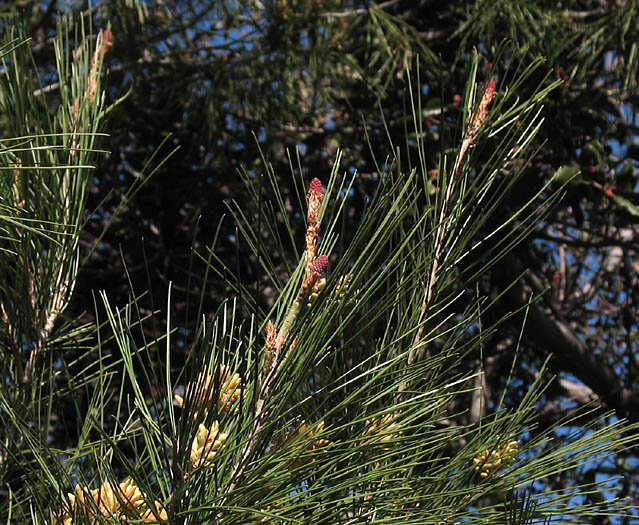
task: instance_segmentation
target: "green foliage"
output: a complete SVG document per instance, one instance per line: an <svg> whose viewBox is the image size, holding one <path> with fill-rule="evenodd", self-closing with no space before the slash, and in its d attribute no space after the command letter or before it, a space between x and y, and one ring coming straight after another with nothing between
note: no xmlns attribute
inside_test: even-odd
<svg viewBox="0 0 639 525"><path fill-rule="evenodd" d="M482 42L479 50L455 53L454 62L463 65L464 88L455 104L445 82L435 100L422 83L443 75L444 59L406 16L414 8L393 12L394 3L337 11L325 2L276 1L253 11L253 3L210 3L181 17L166 6L131 2L103 4L77 18L70 8L54 39L56 66L38 77L21 34L8 35L3 51L1 182L0 320L3 381L0 385L0 473L6 496L0 515L9 522L99 523L144 522L199 523L576 523L628 513L628 502L610 493L611 484L580 473L599 460L621 461L636 441L638 426L587 404L549 423L544 417L555 386L548 370L553 360L537 355L527 383L521 381L530 324L538 323L543 285L508 309L502 306L523 281L508 273L497 292L485 285L490 275L508 264L540 227L562 214L561 197L577 189L596 190L633 216L634 203L601 182L581 176L572 159L549 162L555 144L543 145L547 102L555 109L566 81L552 81L537 48L549 41L564 51L575 34L562 38L573 22L537 6L503 1L467 16L458 29L461 43ZM143 34L148 46L139 62L135 45L112 64L116 79L130 63L149 63L160 50L163 32L173 35L174 59L183 42L207 42L213 30L236 68L233 81L222 83L222 68L204 77L196 54L187 54L171 67L147 70L150 91L138 94L154 104L190 104L181 116L190 124L204 115L214 121L198 130L211 139L233 130L237 135L222 145L248 162L237 172L246 197L226 201L234 231L219 223L203 243L195 226L187 280L169 284L160 295L151 281L162 265L143 258L148 284L127 272L129 298L102 291L91 296L92 313L67 314L83 266L104 255L104 226L113 222L107 209L126 210L147 176L125 161L112 171L91 171L99 159L98 139L123 116L100 87L100 69L111 44L110 31L86 38L82 29L94 16L110 16L117 31ZM307 185L306 160L301 152L284 167L276 148L259 137L295 122L296 140L310 145L319 125L316 116L344 99L353 107L397 92L397 79L406 80L405 109L381 105L380 115L364 120L370 135L343 132L345 151L318 148L316 159L332 160L330 176ZM159 161L134 137L128 147L163 177L169 170L171 188L179 184L175 157ZM570 78L587 84L609 41L601 40L595 23L592 51ZM597 136L582 149L583 160L604 171L609 155ZM496 340L514 325L519 331L510 352L492 352ZM114 190L89 211L92 189L109 182ZM507 364L497 385L484 382L497 357ZM555 168L531 186L525 183L542 161ZM360 155L369 170L355 177L348 161ZM201 80L215 80L220 89L190 92ZM257 147L242 141L242 129L254 126ZM215 169L228 170L235 158L228 153ZM514 44L503 43L499 28L505 25ZM122 189L125 172L136 180ZM42 7L33 5L33 19L40 18ZM415 67L404 67L419 52ZM231 244L237 268L227 255ZM182 215L197 214L196 204Z"/></svg>

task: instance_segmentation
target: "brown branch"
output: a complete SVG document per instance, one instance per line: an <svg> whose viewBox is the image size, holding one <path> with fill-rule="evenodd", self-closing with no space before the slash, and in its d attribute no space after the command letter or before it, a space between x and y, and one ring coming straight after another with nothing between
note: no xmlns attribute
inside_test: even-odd
<svg viewBox="0 0 639 525"><path fill-rule="evenodd" d="M597 357L593 351L577 337L566 321L544 310L538 302L530 305L529 311L524 331L524 341L540 351L551 353L554 357L551 363L557 370L570 372L611 408L617 410L620 416L635 420L639 420L639 414L636 410L638 395L624 385L623 380L615 373L614 369ZM521 280L505 294L502 308L508 311L514 311L525 306L531 300ZM501 287L510 284L523 270L523 266L513 255L503 260L498 269ZM510 322L517 322L518 317L514 317Z"/></svg>
<svg viewBox="0 0 639 525"><path fill-rule="evenodd" d="M598 240L582 240L575 238L561 237L542 232L535 233L536 238L550 241L569 246L580 248L590 248L594 249L599 248L606 248L616 246L626 249L626 250L639 251L639 246L636 241L626 241L622 239L597 235ZM570 225L570 227L574 227L574 225Z"/></svg>
<svg viewBox="0 0 639 525"><path fill-rule="evenodd" d="M581 384L561 378L558 381L560 385L566 393L569 398L583 405L590 403L597 400L597 396L592 389L585 385Z"/></svg>

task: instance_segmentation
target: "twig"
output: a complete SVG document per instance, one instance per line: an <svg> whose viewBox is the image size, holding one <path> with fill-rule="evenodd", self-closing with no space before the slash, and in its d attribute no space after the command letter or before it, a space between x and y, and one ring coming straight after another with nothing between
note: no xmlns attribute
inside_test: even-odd
<svg viewBox="0 0 639 525"><path fill-rule="evenodd" d="M60 82L57 81L40 88L33 91L33 96L35 97L40 96L46 93L56 90L60 88Z"/></svg>
<svg viewBox="0 0 639 525"><path fill-rule="evenodd" d="M353 16L370 12L371 7L367 8L360 8L347 11L335 12L328 12L321 14L325 17L329 17L340 18ZM400 2L399 0L387 0L389 1L383 2L376 6L371 6L380 9L388 8Z"/></svg>
<svg viewBox="0 0 639 525"><path fill-rule="evenodd" d="M324 191L321 181L316 178L311 181L307 196L308 204L306 243L304 254L305 276L295 299L277 335L273 323L269 321L266 328L266 338L265 347L267 368L265 378L263 382L256 402L250 439L243 451L231 475L231 482L226 486L225 494L231 493L247 468L249 456L255 451L259 436L266 427L266 417L268 413L264 408L266 401L269 397L282 369L282 365L287 356L292 352L297 342L297 337L289 344L286 354L282 357L282 351L288 339L292 325L306 299L321 276L328 263L328 257L324 255L316 257L317 249L317 240L320 224L320 214Z"/></svg>
<svg viewBox="0 0 639 525"><path fill-rule="evenodd" d="M423 334L424 327L423 323L426 312L431 302L438 275L444 240L448 232L449 219L447 215L448 205L455 189L455 182L459 176L462 163L466 153L474 144L478 132L488 113L488 106L496 94L494 81L490 80L487 84L478 108L464 137L452 171L452 177L447 186L441 206L434 245L434 257L420 310L418 322L418 329L408 356L408 366L414 363L418 346ZM407 387L405 383L399 391L403 391Z"/></svg>

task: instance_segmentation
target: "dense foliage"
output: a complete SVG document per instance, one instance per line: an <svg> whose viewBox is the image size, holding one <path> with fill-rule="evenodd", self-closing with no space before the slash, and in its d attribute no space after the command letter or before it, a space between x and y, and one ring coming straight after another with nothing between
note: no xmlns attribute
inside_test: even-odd
<svg viewBox="0 0 639 525"><path fill-rule="evenodd" d="M632 426L620 431L622 417L636 423L639 412L637 339L639 179L637 142L639 7L636 1L493 2L268 0L270 1L57 2L13 2L2 6L3 66L0 88L1 224L2 465L3 516L68 519L82 507L65 496L76 487L76 501L93 499L128 517L233 523L251 521L452 523L467 517L485 524L513 509L508 523L526 522L517 509L528 507L511 492L524 487L536 499L537 515L572 520L561 507L569 501L577 523L630 523L638 503L639 464ZM194 449L216 466L198 465ZM321 193L316 218L308 211ZM606 490L595 485L613 477Z"/></svg>

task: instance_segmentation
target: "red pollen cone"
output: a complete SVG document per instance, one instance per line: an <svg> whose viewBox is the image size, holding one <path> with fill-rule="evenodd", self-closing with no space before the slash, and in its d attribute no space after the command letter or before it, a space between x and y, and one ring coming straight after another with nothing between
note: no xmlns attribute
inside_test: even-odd
<svg viewBox="0 0 639 525"><path fill-rule="evenodd" d="M319 274L323 273L328 264L328 257L325 255L319 255L314 261L312 267L312 271L315 273Z"/></svg>
<svg viewBox="0 0 639 525"><path fill-rule="evenodd" d="M322 182L317 178L313 178L311 182L310 181L309 189L310 191L319 194L324 194L324 190Z"/></svg>

